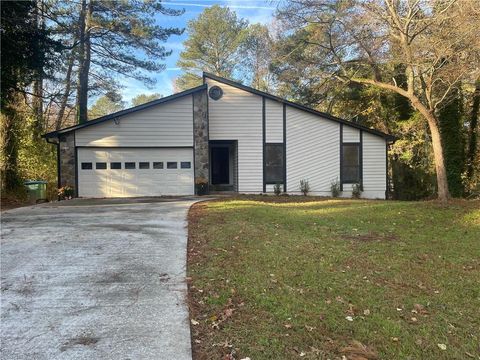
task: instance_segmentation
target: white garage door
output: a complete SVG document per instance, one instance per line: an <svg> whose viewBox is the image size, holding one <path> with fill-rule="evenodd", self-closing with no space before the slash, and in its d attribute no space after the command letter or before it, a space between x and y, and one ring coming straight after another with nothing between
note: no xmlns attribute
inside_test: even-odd
<svg viewBox="0 0 480 360"><path fill-rule="evenodd" d="M173 195L194 195L193 149L189 148L143 148L111 148L107 149L95 148L79 148L77 153L78 159L78 189L80 197L127 197Z"/></svg>

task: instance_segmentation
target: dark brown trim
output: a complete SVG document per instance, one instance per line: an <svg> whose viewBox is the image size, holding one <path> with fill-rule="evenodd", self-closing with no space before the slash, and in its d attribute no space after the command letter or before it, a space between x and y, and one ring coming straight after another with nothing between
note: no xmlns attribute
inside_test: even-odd
<svg viewBox="0 0 480 360"><path fill-rule="evenodd" d="M74 137L74 150L75 168L75 196L78 197L79 197L79 193L78 171L78 150L76 144L76 136L75 132L73 133Z"/></svg>
<svg viewBox="0 0 480 360"><path fill-rule="evenodd" d="M283 134L284 152L283 156L284 164L284 192L287 192L287 154L286 150L287 144L286 122L286 105L287 104L283 103Z"/></svg>
<svg viewBox="0 0 480 360"><path fill-rule="evenodd" d="M341 188L343 192L343 184L360 184L360 186L363 186L363 169L362 148L362 143L360 142L345 142L341 144L342 150L341 167L340 171L342 180L341 181ZM359 181L346 181L344 180L343 171L343 148L345 145L354 146L358 147L359 173Z"/></svg>
<svg viewBox="0 0 480 360"><path fill-rule="evenodd" d="M387 141L386 144L385 149L386 167L386 186L385 195L385 199L388 200L389 196L389 187L390 189L389 182L389 176L388 172L389 170L388 151L389 145Z"/></svg>
<svg viewBox="0 0 480 360"><path fill-rule="evenodd" d="M360 138L359 151L359 170L360 186L362 192L363 190L363 132L361 129L359 134Z"/></svg>
<svg viewBox="0 0 480 360"><path fill-rule="evenodd" d="M192 101L192 137L193 145L192 143L193 151L193 162L194 182L194 195L197 195L197 188L195 183L196 179L196 168L195 155L196 151L195 142L196 144L195 137L195 103L194 94L191 95Z"/></svg>
<svg viewBox="0 0 480 360"><path fill-rule="evenodd" d="M205 83L205 78L209 78L216 81L223 83L272 100L291 106L296 108L322 117L326 119L341 123L373 134L387 139L389 141L394 141L397 139L392 135L386 134L380 131L363 126L331 115L327 113L320 112L311 108L298 104L265 92L261 91L231 80L220 77L216 75L210 73L204 72L202 77Z"/></svg>
<svg viewBox="0 0 480 360"><path fill-rule="evenodd" d="M343 191L343 124L340 124L340 132L339 136L340 136L339 142L340 152L340 191Z"/></svg>
<svg viewBox="0 0 480 360"><path fill-rule="evenodd" d="M263 172L263 193L266 193L266 114L265 101L265 97L262 97L262 142Z"/></svg>

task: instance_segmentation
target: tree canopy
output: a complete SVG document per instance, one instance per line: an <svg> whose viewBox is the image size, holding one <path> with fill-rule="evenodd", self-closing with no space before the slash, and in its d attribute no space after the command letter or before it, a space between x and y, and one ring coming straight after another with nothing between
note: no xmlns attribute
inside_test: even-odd
<svg viewBox="0 0 480 360"><path fill-rule="evenodd" d="M205 9L197 18L190 21L187 26L187 31L188 37L184 44L185 50L181 52L179 60L177 64L185 73L177 79L176 83L177 89L185 89L199 85L201 82L201 72L206 71L224 77L232 77L235 69L239 64L241 57L239 49L246 37L248 23L245 19L238 18L236 13L227 7L222 7L217 5Z"/></svg>
<svg viewBox="0 0 480 360"><path fill-rule="evenodd" d="M155 93L151 94L139 94L137 95L131 100L132 106L137 106L154 100L159 99L163 97L164 96L159 93Z"/></svg>

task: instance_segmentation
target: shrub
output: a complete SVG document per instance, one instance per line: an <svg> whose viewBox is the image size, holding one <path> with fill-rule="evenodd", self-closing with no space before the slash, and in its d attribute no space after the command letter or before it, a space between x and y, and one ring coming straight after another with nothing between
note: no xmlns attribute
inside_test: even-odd
<svg viewBox="0 0 480 360"><path fill-rule="evenodd" d="M301 180L300 181L300 190L303 194L305 197L310 192L310 188L308 180L304 179L303 179Z"/></svg>
<svg viewBox="0 0 480 360"><path fill-rule="evenodd" d="M332 181L331 184L331 191L332 197L334 197L335 198L340 196L341 189L340 184L337 178L336 180Z"/></svg>
<svg viewBox="0 0 480 360"><path fill-rule="evenodd" d="M282 192L281 184L277 182L274 186L274 191L275 195L279 196Z"/></svg>
<svg viewBox="0 0 480 360"><path fill-rule="evenodd" d="M197 195L204 195L208 193L208 182L205 178L201 177L197 177L195 180L195 184L196 190Z"/></svg>
<svg viewBox="0 0 480 360"><path fill-rule="evenodd" d="M60 200L71 199L75 195L75 191L74 188L68 185L65 186L58 189L58 196Z"/></svg>
<svg viewBox="0 0 480 360"><path fill-rule="evenodd" d="M362 189L362 188L361 184L355 183L352 187L352 198L356 198L357 199L361 197Z"/></svg>

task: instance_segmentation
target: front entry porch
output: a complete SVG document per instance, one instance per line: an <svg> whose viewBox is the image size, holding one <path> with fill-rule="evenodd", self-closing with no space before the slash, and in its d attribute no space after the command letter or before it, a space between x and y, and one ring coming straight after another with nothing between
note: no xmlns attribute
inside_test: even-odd
<svg viewBox="0 0 480 360"><path fill-rule="evenodd" d="M210 155L210 192L234 192L238 191L237 170L237 141L233 140L224 140L220 141L209 141Z"/></svg>

